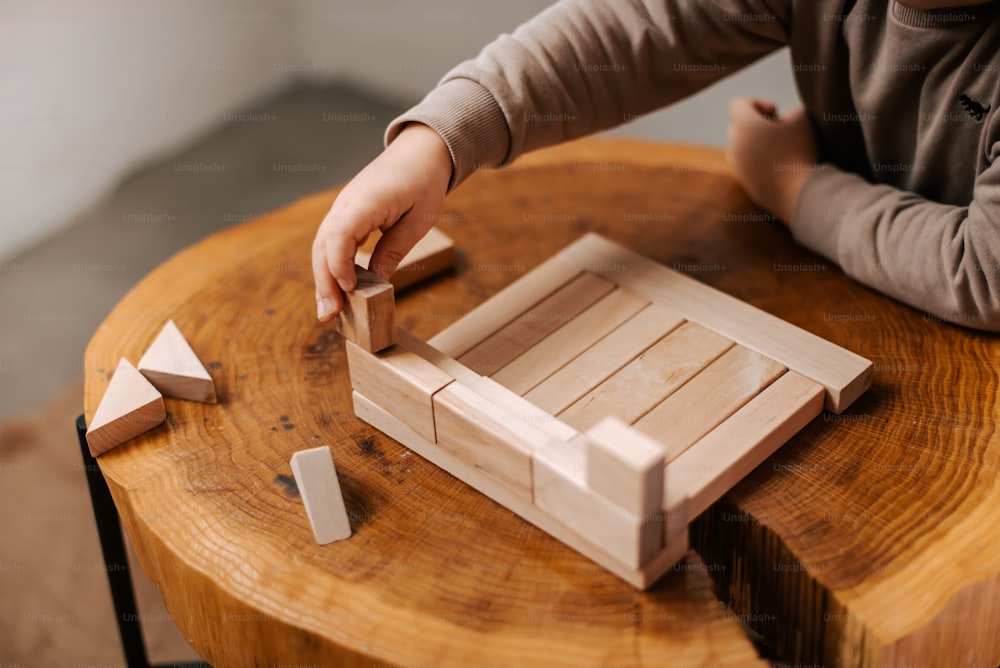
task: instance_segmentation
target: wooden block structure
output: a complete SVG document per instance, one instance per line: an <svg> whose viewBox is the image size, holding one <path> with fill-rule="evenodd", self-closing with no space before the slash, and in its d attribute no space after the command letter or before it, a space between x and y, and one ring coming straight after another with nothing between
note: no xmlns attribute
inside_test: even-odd
<svg viewBox="0 0 1000 668"><path fill-rule="evenodd" d="M290 464L299 493L303 501L317 543L326 544L351 537L349 519L329 446L321 446L297 452L292 456Z"/></svg>
<svg viewBox="0 0 1000 668"><path fill-rule="evenodd" d="M345 295L345 306L337 319L342 335L368 352L377 352L393 344L395 339L394 311L395 307L393 286L366 269L356 266L357 282L355 289Z"/></svg>
<svg viewBox="0 0 1000 668"><path fill-rule="evenodd" d="M687 524L827 407L841 412L870 385L872 362L591 233L577 241L425 343L400 330L393 345L377 353L349 343L348 356L357 415L637 587L647 588L687 551Z"/></svg>
<svg viewBox="0 0 1000 668"><path fill-rule="evenodd" d="M138 363L138 369L164 396L181 399L209 403L217 403L217 398L214 382L208 372L176 325L173 320L168 320Z"/></svg>
<svg viewBox="0 0 1000 668"><path fill-rule="evenodd" d="M86 437L91 454L96 457L134 437L164 423L166 416L162 394L130 363L122 357L113 375L86 433Z"/></svg>
<svg viewBox="0 0 1000 668"><path fill-rule="evenodd" d="M389 280L396 290L400 290L454 267L455 249L453 240L448 236L436 228L431 228L425 236L420 239L403 259ZM369 236L368 240L359 248L355 257L355 264L368 268L372 253L382 234L375 233Z"/></svg>

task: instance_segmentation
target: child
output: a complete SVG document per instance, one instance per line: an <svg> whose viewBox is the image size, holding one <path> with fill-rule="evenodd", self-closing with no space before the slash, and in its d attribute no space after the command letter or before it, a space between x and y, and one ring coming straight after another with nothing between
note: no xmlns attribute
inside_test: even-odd
<svg viewBox="0 0 1000 668"><path fill-rule="evenodd" d="M446 194L480 166L503 166L527 151L592 133L687 96L782 46L789 46L803 108L782 116L767 102L739 98L730 106L729 157L735 175L753 201L780 217L800 243L836 262L853 278L942 319L979 329L1000 330L1000 161L1000 67L1000 3L988 0L563 0L451 71L421 103L389 125L386 150L344 187L319 229L312 249L319 319L326 322L342 309L343 291L354 287L353 260L357 246L376 228L384 232L369 267L385 278L433 223Z"/></svg>

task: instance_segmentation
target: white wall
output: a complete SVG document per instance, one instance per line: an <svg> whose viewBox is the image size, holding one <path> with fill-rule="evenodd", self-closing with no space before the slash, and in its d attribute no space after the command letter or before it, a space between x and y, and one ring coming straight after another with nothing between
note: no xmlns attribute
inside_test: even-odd
<svg viewBox="0 0 1000 668"><path fill-rule="evenodd" d="M291 37L268 0L169 0L51 1L13 0L0 4L0 199L5 204L0 226L0 260L8 257L72 220L74 213L95 202L131 170L160 156L223 122L225 113L272 93L292 78L280 65L291 62ZM275 20L253 20L252 15L269 15Z"/></svg>
<svg viewBox="0 0 1000 668"><path fill-rule="evenodd" d="M174 151L224 122L226 113L246 108L300 79L320 84L348 80L395 99L416 102L454 64L473 55L497 34L508 31L549 4L547 0L509 0L503 3L470 0L156 0L8 0L0 5L0 193L5 208L0 223L0 262L72 220L74 213L94 203L133 169ZM617 132L647 138L723 145L725 138L725 103L731 95L751 93L775 98L785 107L795 99L787 56L780 54L691 100L635 122Z"/></svg>

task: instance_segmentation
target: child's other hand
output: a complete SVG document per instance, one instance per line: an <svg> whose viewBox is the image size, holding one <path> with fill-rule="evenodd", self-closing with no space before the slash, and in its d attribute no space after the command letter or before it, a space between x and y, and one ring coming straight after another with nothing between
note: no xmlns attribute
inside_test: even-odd
<svg viewBox="0 0 1000 668"><path fill-rule="evenodd" d="M409 124L386 149L343 188L319 227L312 247L312 261L316 291L318 320L328 322L342 310L344 301L343 292L352 290L356 284L354 259L358 248L373 231L381 230L383 234L372 254L368 269L387 280L403 258L433 225L441 210L452 172L451 156L442 138L433 129L421 124Z"/></svg>
<svg viewBox="0 0 1000 668"><path fill-rule="evenodd" d="M729 104L729 147L727 155L735 176L752 201L773 213L786 223L790 222L799 191L816 167L818 151L813 129L804 110L800 107L782 116L778 115L776 106L772 103L751 98L736 98Z"/></svg>

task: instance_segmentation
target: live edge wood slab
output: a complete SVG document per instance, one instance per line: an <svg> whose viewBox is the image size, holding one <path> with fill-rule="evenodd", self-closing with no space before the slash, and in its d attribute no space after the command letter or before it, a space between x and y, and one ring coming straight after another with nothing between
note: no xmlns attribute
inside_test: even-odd
<svg viewBox="0 0 1000 668"><path fill-rule="evenodd" d="M308 253L312 237L334 194L329 191L213 237L175 256L136 286L100 326L85 354L86 416L90 420L120 356L135 359L170 317L197 347L218 391L218 405L166 400L167 422L100 457L100 464L144 570L157 582L178 625L206 659L217 665L296 663L324 665L763 665L737 623L747 621L790 663L837 665L994 665L1000 662L1000 584L997 395L998 339L937 321L867 290L793 244L779 225L748 205L715 150L596 139L530 155L508 170L479 173L449 197L441 226L461 250L455 272L397 297L396 324L426 341L587 231L593 231L874 361L872 387L843 414L823 413L691 525L689 556L647 592L635 589L355 418L342 338L315 321ZM354 536L319 547L291 485L291 454L316 445L332 446ZM636 305L625 300L604 304L609 319L623 318Z"/></svg>

